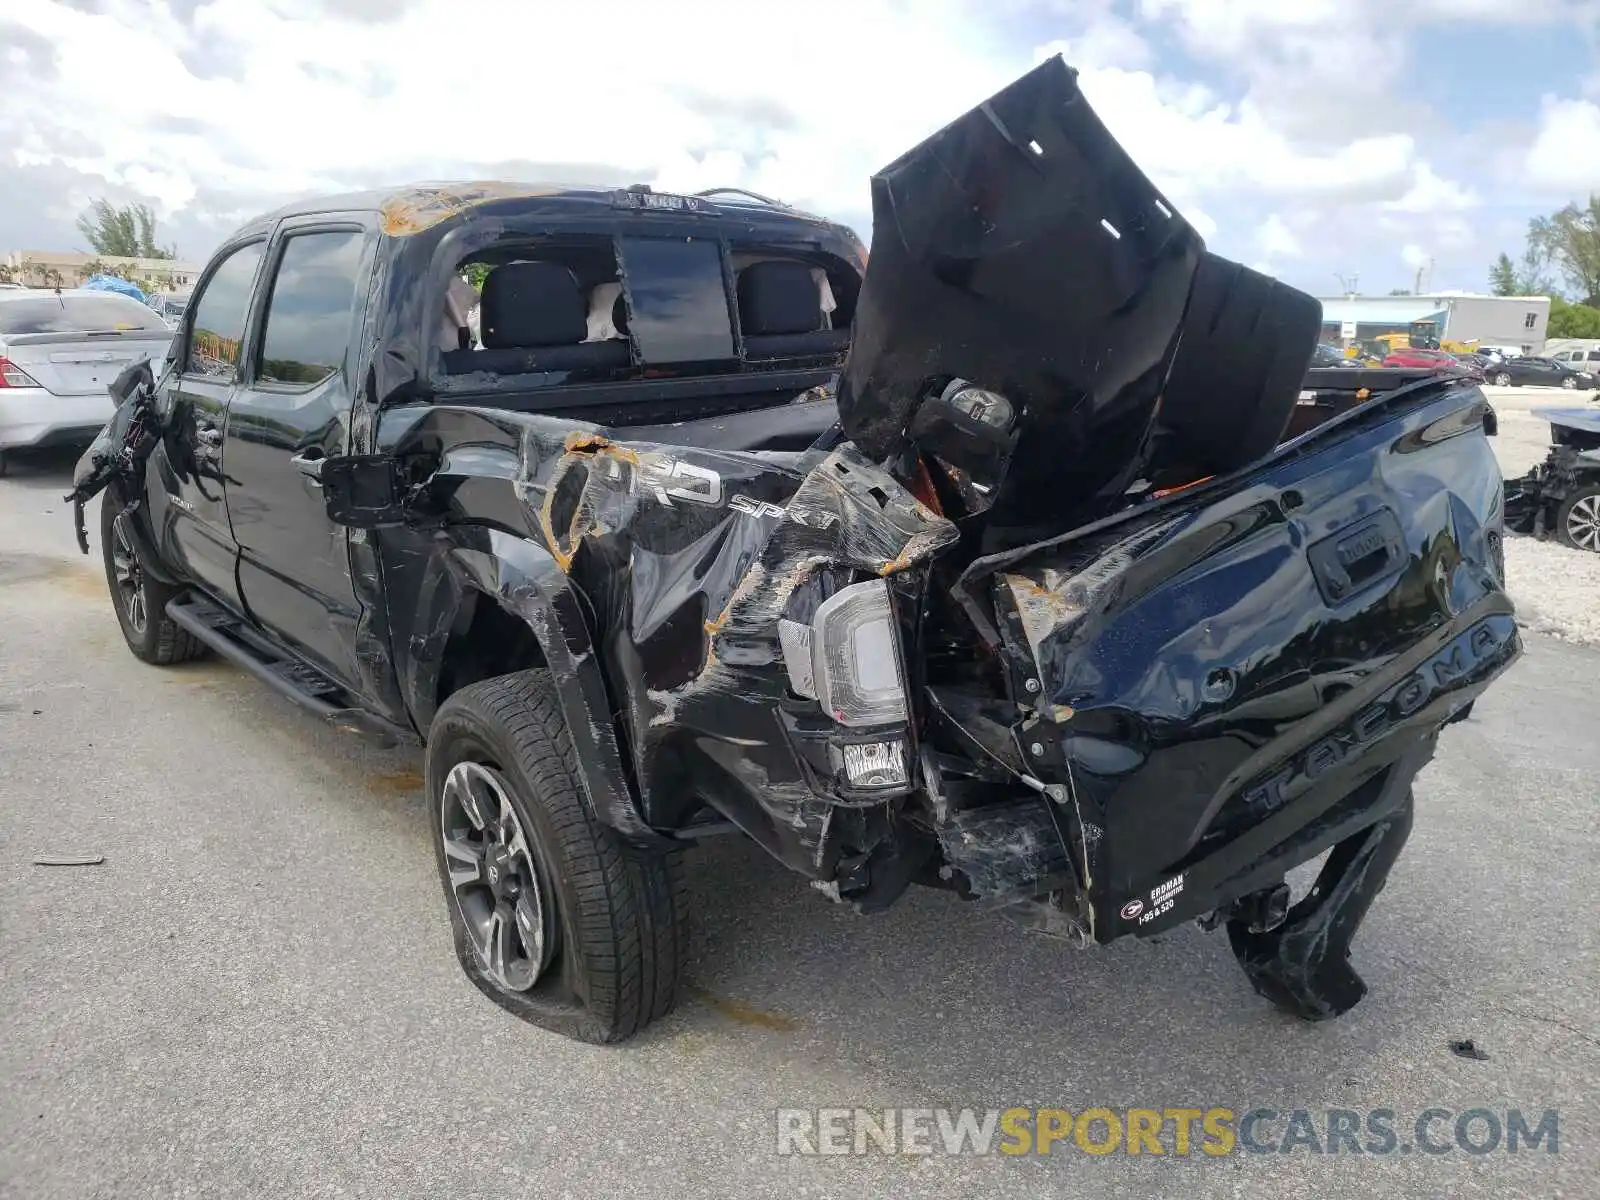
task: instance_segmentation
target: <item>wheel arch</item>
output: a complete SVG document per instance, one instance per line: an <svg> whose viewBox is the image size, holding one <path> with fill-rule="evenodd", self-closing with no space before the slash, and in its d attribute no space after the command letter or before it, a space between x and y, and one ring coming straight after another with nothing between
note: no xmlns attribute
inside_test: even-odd
<svg viewBox="0 0 1600 1200"><path fill-rule="evenodd" d="M470 545L436 546L419 593L406 676L407 699L418 728L425 732L438 708L452 692L474 681L536 667L548 668L580 764L584 793L596 817L630 842L656 850L681 845L652 829L644 820L625 765L603 672L591 633L587 600L545 549L530 540L496 530L477 530Z"/></svg>

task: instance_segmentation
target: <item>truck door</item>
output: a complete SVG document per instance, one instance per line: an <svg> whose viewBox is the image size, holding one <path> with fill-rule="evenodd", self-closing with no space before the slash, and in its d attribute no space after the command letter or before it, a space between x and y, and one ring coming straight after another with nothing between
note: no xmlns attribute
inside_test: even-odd
<svg viewBox="0 0 1600 1200"><path fill-rule="evenodd" d="M354 629L359 609L350 574L346 530L327 520L320 479L321 465L329 457L346 453L355 386L350 377L352 340L365 292L375 238L358 224L331 222L325 217L281 225L270 253L250 365L233 392L227 419L228 512L239 548L239 588L248 611L263 627L344 684L360 678L353 655Z"/></svg>
<svg viewBox="0 0 1600 1200"><path fill-rule="evenodd" d="M173 434L165 441L164 462L157 467L166 497L166 512L160 523L163 552L205 588L236 608L240 605L235 575L237 547L230 529L226 505L227 480L223 451L225 412L236 381L251 298L266 245L264 237L222 252L210 273L201 279L189 311L193 316L177 346L182 361L173 363L162 384L162 402L172 413Z"/></svg>

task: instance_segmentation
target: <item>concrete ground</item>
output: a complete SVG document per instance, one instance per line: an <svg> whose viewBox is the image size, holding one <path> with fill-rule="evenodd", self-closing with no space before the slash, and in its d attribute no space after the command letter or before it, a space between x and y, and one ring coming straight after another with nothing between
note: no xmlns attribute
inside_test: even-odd
<svg viewBox="0 0 1600 1200"><path fill-rule="evenodd" d="M1220 936L1189 928L1159 941L1077 953L930 892L870 920L839 911L745 844L714 844L690 860L699 918L688 993L673 1016L624 1048L591 1049L523 1025L478 995L453 962L413 752L377 752L322 726L240 672L212 661L159 671L124 650L98 563L72 547L64 460L19 468L0 484L0 1116L0 1195L20 1197L179 1196L942 1196L1145 1195L1314 1197L1592 1195L1600 1163L1600 1034L1595 701L1600 652L1531 634L1526 658L1455 728L1419 781L1416 831L1355 946L1371 995L1344 1019L1313 1027L1282 1017L1252 994ZM1396 1110L1402 1134L1425 1108L1559 1110L1559 1153L1264 1154L1090 1157L1069 1146L1048 1157L778 1157L773 1112L782 1106L1234 1108ZM98 867L35 867L37 853L103 853ZM1448 1043L1468 1037L1488 1060L1458 1058Z"/></svg>

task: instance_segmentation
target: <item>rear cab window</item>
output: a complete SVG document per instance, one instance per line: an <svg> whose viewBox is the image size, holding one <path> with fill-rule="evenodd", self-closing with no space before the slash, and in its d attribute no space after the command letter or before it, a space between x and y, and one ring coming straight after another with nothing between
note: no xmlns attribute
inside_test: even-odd
<svg viewBox="0 0 1600 1200"><path fill-rule="evenodd" d="M112 293L96 294L50 294L0 301L0 334L37 334L83 332L167 332L167 327L158 315L133 299Z"/></svg>
<svg viewBox="0 0 1600 1200"><path fill-rule="evenodd" d="M790 247L754 245L716 236L666 235L642 229L638 235L506 239L461 260L451 278L434 343L440 354L434 380L444 390L468 391L503 386L484 376L519 376L517 387L546 387L574 383L744 372L800 365L809 368L843 358L860 283L859 268L833 255Z"/></svg>
<svg viewBox="0 0 1600 1200"><path fill-rule="evenodd" d="M184 373L229 382L236 376L245 324L257 272L266 244L259 241L246 244L229 253L196 295L193 305L194 312L184 366Z"/></svg>

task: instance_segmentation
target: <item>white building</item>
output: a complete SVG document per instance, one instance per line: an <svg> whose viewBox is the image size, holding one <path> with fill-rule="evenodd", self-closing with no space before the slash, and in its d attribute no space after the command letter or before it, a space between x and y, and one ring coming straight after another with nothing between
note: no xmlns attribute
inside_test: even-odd
<svg viewBox="0 0 1600 1200"><path fill-rule="evenodd" d="M147 259L74 252L23 250L0 255L0 264L7 268L12 281L31 287L75 287L92 275L97 267L112 267L125 276L130 276L145 290L184 291L191 287L204 264L172 259Z"/></svg>
<svg viewBox="0 0 1600 1200"><path fill-rule="evenodd" d="M1443 341L1517 347L1525 354L1537 354L1544 348L1551 301L1546 296L1501 297L1465 292L1438 292L1420 296L1347 296L1322 299L1325 343L1340 344L1369 339L1384 333L1419 333Z"/></svg>

